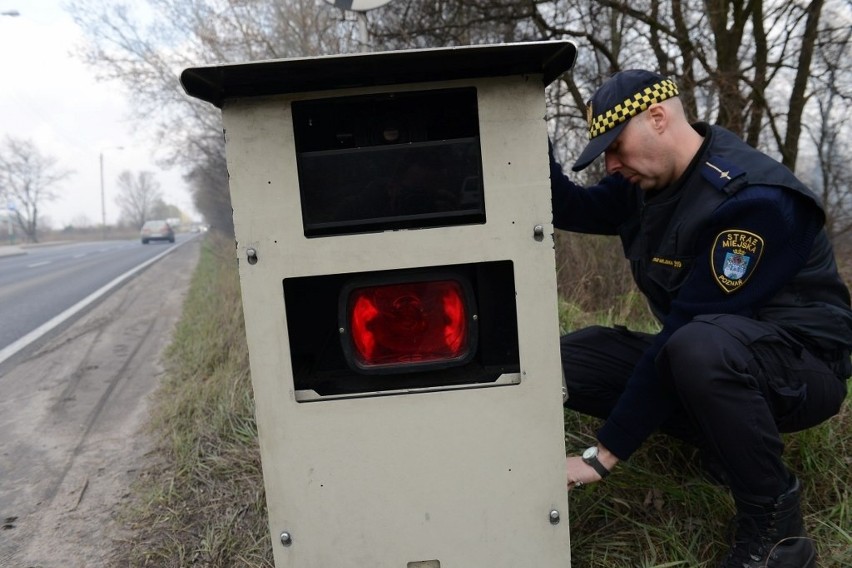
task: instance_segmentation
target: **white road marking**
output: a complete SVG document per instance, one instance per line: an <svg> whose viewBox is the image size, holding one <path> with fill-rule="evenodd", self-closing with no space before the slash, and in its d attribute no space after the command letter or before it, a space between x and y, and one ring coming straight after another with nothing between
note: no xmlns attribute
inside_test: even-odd
<svg viewBox="0 0 852 568"><path fill-rule="evenodd" d="M187 243L195 239L190 238L184 241L169 247L163 252L117 277L79 302L19 339L0 350L0 364L16 354L89 305L122 283L136 273Z"/></svg>

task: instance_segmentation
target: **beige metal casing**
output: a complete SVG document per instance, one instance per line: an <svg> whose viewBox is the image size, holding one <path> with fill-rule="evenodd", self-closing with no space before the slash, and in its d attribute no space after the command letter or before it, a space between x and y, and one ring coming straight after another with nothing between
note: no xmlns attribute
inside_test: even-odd
<svg viewBox="0 0 852 568"><path fill-rule="evenodd" d="M384 567L409 568L569 567L570 554L562 404L562 385L543 88L540 75L509 76L232 99L222 105L242 292L269 517L276 566L305 568ZM282 280L294 277L481 262L511 260L514 266L521 373L504 376L495 384L326 398L294 390ZM299 99L474 86L477 92L487 222L483 224L314 238L304 237L290 104ZM249 249L256 251L256 262L246 262Z"/></svg>

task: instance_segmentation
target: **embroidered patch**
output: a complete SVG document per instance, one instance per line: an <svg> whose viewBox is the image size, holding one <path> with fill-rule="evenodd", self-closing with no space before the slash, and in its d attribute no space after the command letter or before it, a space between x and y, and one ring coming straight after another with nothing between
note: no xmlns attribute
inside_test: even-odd
<svg viewBox="0 0 852 568"><path fill-rule="evenodd" d="M737 229L729 229L718 234L713 245L711 260L711 267L717 284L727 293L731 293L741 288L753 273L762 255L764 247L764 241L762 237L751 232Z"/></svg>

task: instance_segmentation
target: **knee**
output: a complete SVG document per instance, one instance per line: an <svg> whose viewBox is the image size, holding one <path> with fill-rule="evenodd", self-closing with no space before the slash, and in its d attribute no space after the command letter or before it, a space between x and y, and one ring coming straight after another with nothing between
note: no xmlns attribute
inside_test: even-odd
<svg viewBox="0 0 852 568"><path fill-rule="evenodd" d="M686 324L673 333L662 349L661 355L668 359L670 364L674 368L695 370L695 367L703 367L705 363L712 362L718 359L717 346L721 344L720 332L717 326L703 323L699 321Z"/></svg>
<svg viewBox="0 0 852 568"><path fill-rule="evenodd" d="M657 370L661 379L668 382L683 396L701 397L713 390L713 382L730 374L726 369L730 369L731 365L730 358L733 354L730 348L730 337L718 327L700 322L692 322L677 330L665 344L656 361Z"/></svg>

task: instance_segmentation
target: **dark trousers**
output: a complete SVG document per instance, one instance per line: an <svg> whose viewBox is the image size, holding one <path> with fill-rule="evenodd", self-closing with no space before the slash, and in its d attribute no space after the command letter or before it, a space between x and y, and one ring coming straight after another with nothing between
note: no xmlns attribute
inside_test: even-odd
<svg viewBox="0 0 852 568"><path fill-rule="evenodd" d="M681 404L664 423L661 430L697 446L717 459L726 472L733 492L738 495L776 497L787 489L790 475L782 459L783 443L780 433L798 431L815 425L838 413L847 391L845 381L851 370L848 353L833 360L821 360L776 325L734 315L710 315L699 317L675 332L660 352L655 362L659 379L668 388L674 389ZM583 413L606 419L623 391L637 361L650 344L654 336L629 331L625 328L590 327L562 336L561 350L568 395L565 406Z"/></svg>

